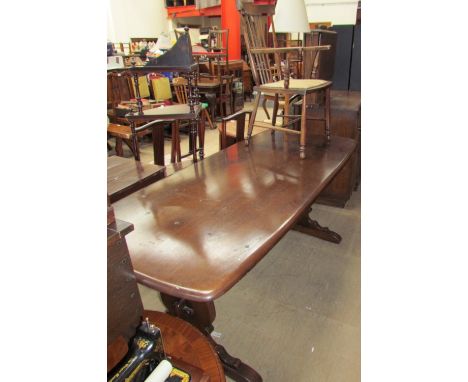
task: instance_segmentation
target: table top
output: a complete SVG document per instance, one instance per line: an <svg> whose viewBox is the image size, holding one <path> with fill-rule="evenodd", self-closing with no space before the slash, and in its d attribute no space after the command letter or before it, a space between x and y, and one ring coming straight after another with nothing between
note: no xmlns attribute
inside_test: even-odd
<svg viewBox="0 0 468 382"><path fill-rule="evenodd" d="M221 296L239 281L250 269L254 267L285 234L349 159L356 146L356 141L334 136L328 146L324 144L325 138L321 136L307 136L306 159L300 160L298 136L288 134L287 139L283 139L283 133L277 133L273 136L268 131L252 137L249 147L242 142L238 143L137 192L114 204L116 217L134 223L135 231L126 237L138 282L166 294L195 301L211 301Z"/></svg>
<svg viewBox="0 0 468 382"><path fill-rule="evenodd" d="M144 164L131 158L126 158L115 156L107 157L107 194L109 195L111 202L114 202L160 179L164 176L165 167L151 164Z"/></svg>

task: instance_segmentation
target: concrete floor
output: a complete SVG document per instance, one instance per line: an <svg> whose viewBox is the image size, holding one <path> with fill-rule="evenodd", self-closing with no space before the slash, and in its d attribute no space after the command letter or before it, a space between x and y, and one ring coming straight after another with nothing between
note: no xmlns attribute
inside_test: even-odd
<svg viewBox="0 0 468 382"><path fill-rule="evenodd" d="M232 355L240 358L258 371L266 382L283 382L287 381L304 382L360 382L360 191L356 191L344 209L314 205L311 217L340 234L344 240L337 245L293 231L289 232L254 269L229 291L216 301L217 317L214 323L216 340L227 348ZM165 311L157 292L141 286L140 289L145 309ZM207 156L218 150L218 130L206 130L205 151ZM152 163L152 144L142 144L142 161ZM165 144L166 164L170 158L170 139ZM188 149L188 138L182 136L182 152Z"/></svg>

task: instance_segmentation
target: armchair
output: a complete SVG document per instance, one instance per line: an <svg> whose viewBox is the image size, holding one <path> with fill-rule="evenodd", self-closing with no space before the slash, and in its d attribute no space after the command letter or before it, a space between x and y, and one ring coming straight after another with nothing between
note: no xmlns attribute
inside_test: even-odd
<svg viewBox="0 0 468 382"><path fill-rule="evenodd" d="M317 92L325 92L325 107L324 118L319 118L325 121L325 132L328 142L330 138L330 93L331 81L319 79L291 79L290 75L288 55L296 51L300 54L310 52L317 52L314 59L318 59L318 52L331 49L329 45L305 47L291 47L277 48L275 43L273 48L266 46L267 20L274 12L274 6L259 6L244 3L244 7L241 11L241 25L256 86L254 88L256 94L251 118L249 122L248 134L246 144L249 145L254 124L261 127L268 127L274 131L278 130L286 133L299 135L300 139L299 152L301 160L305 158L306 136L306 111L309 106L310 95ZM258 124L255 120L259 104L262 97L264 101L269 98L274 100L272 120L270 124ZM290 115L290 104L292 99L302 98L301 115ZM280 96L284 101L284 115L278 115ZM283 118L281 126L276 126L276 118ZM294 126L300 120L300 129L295 131ZM274 24L272 20L273 37L275 33ZM285 59L281 61L281 55L285 55ZM273 54L274 60L270 60Z"/></svg>

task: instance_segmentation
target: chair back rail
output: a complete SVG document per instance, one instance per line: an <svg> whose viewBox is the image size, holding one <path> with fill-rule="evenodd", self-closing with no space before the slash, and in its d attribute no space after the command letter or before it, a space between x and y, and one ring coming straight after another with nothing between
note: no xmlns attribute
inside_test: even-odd
<svg viewBox="0 0 468 382"><path fill-rule="evenodd" d="M268 15L260 14L248 14L244 9L241 13L241 25L242 31L246 45L254 80L257 86L263 84L275 81L275 76L278 80L282 79L281 70L277 70L280 68L280 58L279 54L274 53L274 63L277 65L275 69L271 63L270 54L268 53L253 53L251 49L262 48L267 48L267 44L268 22L267 24ZM273 38L275 36L274 29L274 22L272 21ZM274 47L276 47L276 39L274 38L273 41Z"/></svg>

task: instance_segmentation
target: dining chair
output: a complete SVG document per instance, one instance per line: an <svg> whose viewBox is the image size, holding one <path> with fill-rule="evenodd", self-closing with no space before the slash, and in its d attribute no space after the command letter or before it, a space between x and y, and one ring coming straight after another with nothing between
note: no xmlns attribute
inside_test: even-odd
<svg viewBox="0 0 468 382"><path fill-rule="evenodd" d="M227 106L229 106L229 113L233 114L234 110L234 104L233 89L234 75L212 75L204 73L200 73L199 78L199 82L203 84L203 81L211 82L215 82L219 84L217 88L216 97L216 103L219 107L219 111L221 118L223 118L228 115Z"/></svg>
<svg viewBox="0 0 468 382"><path fill-rule="evenodd" d="M307 108L312 105L310 95L319 92L324 92L324 117L319 119L325 121L325 133L328 143L330 139L330 88L333 82L320 79L296 79L290 78L289 53L294 52L303 53L313 51L317 52L330 49L330 45L305 47L291 47L277 48L273 37L274 47L267 47L268 20L271 19L271 26L274 37L275 33L273 17L274 11L274 6L263 6L244 2L241 11L241 26L244 37L254 79L256 84L254 88L256 92L252 114L249 124L246 145L250 143L254 124L259 124L255 120L261 98L273 98L273 113L271 123L264 123L259 126L273 129L272 134L276 130L291 134L299 135L299 154L301 159L305 158L307 118ZM296 102L302 97L301 111L299 115L290 114L290 105L292 101ZM280 97L284 98L284 111L282 115L278 115L278 110ZM276 126L276 118L282 118L281 126ZM299 121L299 130L295 129ZM280 56L284 54L284 59Z"/></svg>
<svg viewBox="0 0 468 382"><path fill-rule="evenodd" d="M139 126L125 125L114 123L108 123L107 130L108 137L115 138L115 149L116 155L122 157L124 156L123 143L127 145L134 156L135 160L140 161L140 151L139 138L150 134L154 134L154 128L162 128L168 122L164 121L160 121L156 120L145 124L139 124ZM153 144L155 163L157 155L155 141Z"/></svg>

